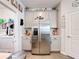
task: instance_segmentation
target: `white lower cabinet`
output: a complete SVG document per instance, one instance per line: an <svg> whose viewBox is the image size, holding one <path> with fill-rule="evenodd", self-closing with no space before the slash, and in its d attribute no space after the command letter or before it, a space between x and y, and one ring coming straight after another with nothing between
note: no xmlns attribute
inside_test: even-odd
<svg viewBox="0 0 79 59"><path fill-rule="evenodd" d="M27 39L23 39L22 42L22 46L23 50L31 50L31 46L32 42L31 44L31 39L25 38Z"/></svg>
<svg viewBox="0 0 79 59"><path fill-rule="evenodd" d="M51 41L51 52L54 51L60 51L60 39L58 38L52 38Z"/></svg>
<svg viewBox="0 0 79 59"><path fill-rule="evenodd" d="M11 37L0 37L0 52L12 52L14 49L14 39Z"/></svg>

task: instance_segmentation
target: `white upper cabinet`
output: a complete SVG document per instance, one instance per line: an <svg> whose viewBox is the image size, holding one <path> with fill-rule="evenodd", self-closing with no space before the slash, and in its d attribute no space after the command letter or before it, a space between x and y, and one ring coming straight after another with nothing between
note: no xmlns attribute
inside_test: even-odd
<svg viewBox="0 0 79 59"><path fill-rule="evenodd" d="M26 16L25 19L26 17L25 27L31 27L32 25L32 18L33 14L32 16L33 13L29 12L26 12Z"/></svg>
<svg viewBox="0 0 79 59"><path fill-rule="evenodd" d="M50 24L51 28L57 28L57 11L55 10L51 11L49 14Z"/></svg>

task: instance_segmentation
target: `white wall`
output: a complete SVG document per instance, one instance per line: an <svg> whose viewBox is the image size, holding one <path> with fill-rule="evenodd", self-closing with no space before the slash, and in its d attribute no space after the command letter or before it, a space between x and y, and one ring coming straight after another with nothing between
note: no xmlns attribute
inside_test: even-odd
<svg viewBox="0 0 79 59"><path fill-rule="evenodd" d="M16 35L15 33L16 38L15 43L16 41L15 46L15 52L20 51L22 51L22 38L24 27L25 26L20 26L20 20L23 19L24 21L24 10L23 8L23 13L22 13L18 11L16 15L17 17L17 19L15 21L15 31Z"/></svg>
<svg viewBox="0 0 79 59"><path fill-rule="evenodd" d="M16 18L15 13L10 10L6 8L2 8L1 10L0 8L0 17L8 19L10 18L15 19ZM6 13L6 11L7 11L7 12Z"/></svg>
<svg viewBox="0 0 79 59"><path fill-rule="evenodd" d="M15 20L16 19L16 15L15 17L16 13L11 10L3 5L1 3L0 5L0 18L3 18L7 20L11 18L11 19Z"/></svg>
<svg viewBox="0 0 79 59"><path fill-rule="evenodd" d="M61 40L60 44L61 48L60 46L60 51L65 54L63 51L65 51L65 27L64 29L62 25L61 25L63 21L62 22L61 18L63 14L61 13L65 13L63 12L65 11L61 12L61 3L60 3L57 8L57 13L58 17L57 15L58 19L58 23L59 33L60 42Z"/></svg>

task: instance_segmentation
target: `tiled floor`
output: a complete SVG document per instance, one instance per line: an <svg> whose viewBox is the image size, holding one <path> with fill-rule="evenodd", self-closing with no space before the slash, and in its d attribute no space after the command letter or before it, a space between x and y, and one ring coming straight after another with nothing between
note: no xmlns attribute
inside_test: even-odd
<svg viewBox="0 0 79 59"><path fill-rule="evenodd" d="M26 59L72 59L72 58L65 56L59 53L51 53L51 55L32 55L31 53L27 53L27 55Z"/></svg>

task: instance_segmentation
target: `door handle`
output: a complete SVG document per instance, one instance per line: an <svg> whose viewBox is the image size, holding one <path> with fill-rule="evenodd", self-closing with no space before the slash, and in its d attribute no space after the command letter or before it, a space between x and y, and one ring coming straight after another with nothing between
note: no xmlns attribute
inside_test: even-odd
<svg viewBox="0 0 79 59"><path fill-rule="evenodd" d="M71 36L67 36L67 38L71 38Z"/></svg>

